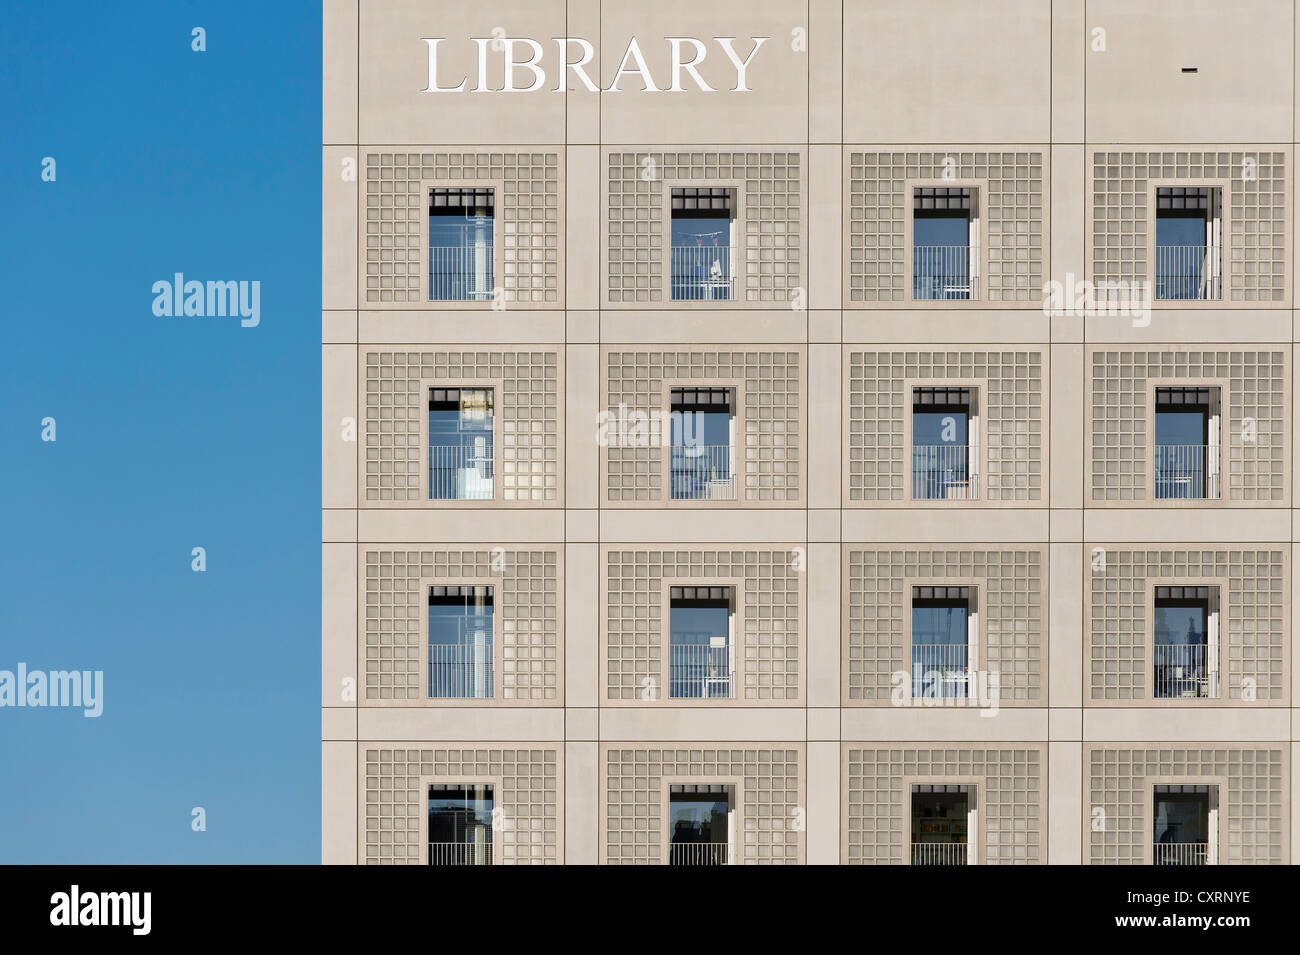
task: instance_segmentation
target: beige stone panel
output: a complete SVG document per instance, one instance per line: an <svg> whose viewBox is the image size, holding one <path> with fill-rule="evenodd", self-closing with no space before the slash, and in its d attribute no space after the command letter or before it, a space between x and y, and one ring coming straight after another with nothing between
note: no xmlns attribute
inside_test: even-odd
<svg viewBox="0 0 1300 955"><path fill-rule="evenodd" d="M809 509L807 513L808 525L808 541L813 542L839 542L841 538L840 527L840 509Z"/></svg>
<svg viewBox="0 0 1300 955"><path fill-rule="evenodd" d="M807 698L810 707L834 707L839 705L841 674L840 649L841 645L840 620L842 570L840 561L841 547L836 543L809 544L808 557L808 631Z"/></svg>
<svg viewBox="0 0 1300 955"><path fill-rule="evenodd" d="M599 147L594 145L568 147L565 156L565 182L575 184L575 189L565 191L565 231L561 238L565 248L565 285L567 306L572 309L597 309L600 301L601 249L601 203L594 201L591 191L601 180L601 159ZM584 0L593 3L598 0Z"/></svg>
<svg viewBox="0 0 1300 955"><path fill-rule="evenodd" d="M335 145L322 148L322 259L322 308L354 310L358 305L358 278L356 265L359 253L358 184L364 176L356 147ZM344 179L350 172L352 179Z"/></svg>
<svg viewBox="0 0 1300 955"><path fill-rule="evenodd" d="M565 510L565 540L570 543L596 543L599 538L599 511L595 509L578 509L570 508Z"/></svg>
<svg viewBox="0 0 1300 955"><path fill-rule="evenodd" d="M905 311L892 309L876 311L845 310L843 320L843 336L846 341L857 343L902 344L980 344L990 342L1010 344L1046 344L1050 339L1051 326L1043 315L1022 308L986 309L967 309L963 305L959 319L951 310L918 309Z"/></svg>
<svg viewBox="0 0 1300 955"><path fill-rule="evenodd" d="M809 341L817 343L838 343L842 341L842 314L839 310L819 309L810 309L808 319L808 329Z"/></svg>
<svg viewBox="0 0 1300 955"><path fill-rule="evenodd" d="M1049 238L1050 267L1047 274L1051 282L1059 283L1063 292L1071 286L1071 278L1075 282L1083 280L1088 274L1085 255L1086 235L1085 209L1088 201L1088 172L1084 147L1080 145L1054 146L1050 150L1050 192L1051 226ZM1049 318L1052 342L1082 342L1084 318L1072 315L1054 315Z"/></svg>
<svg viewBox="0 0 1300 955"><path fill-rule="evenodd" d="M570 706L565 709L565 739L569 741L594 741L599 739L599 711L597 707L574 707Z"/></svg>
<svg viewBox="0 0 1300 955"><path fill-rule="evenodd" d="M807 810L806 814L807 836L807 865L837 865L840 861L840 833L841 815L839 801L841 786L841 769L840 746L839 742L808 742L807 747Z"/></svg>
<svg viewBox="0 0 1300 955"><path fill-rule="evenodd" d="M557 310L540 311L508 309L494 312L411 311L393 310L360 312L358 318L358 333L361 342L369 344L454 343L460 344L470 338L523 345L538 344L562 345L565 339L565 312Z"/></svg>
<svg viewBox="0 0 1300 955"><path fill-rule="evenodd" d="M1054 142L1081 143L1084 137L1085 59L1085 0L1052 0L1052 42L1051 137Z"/></svg>
<svg viewBox="0 0 1300 955"><path fill-rule="evenodd" d="M1049 607L1050 633L1048 701L1052 706L1081 706L1083 702L1084 593L1083 576L1085 570L1082 544L1053 544L1049 548Z"/></svg>
<svg viewBox="0 0 1300 955"><path fill-rule="evenodd" d="M364 740L417 742L422 740L433 741L470 740L485 742L516 740L529 742L556 741L564 739L564 710L560 707L363 707L358 710L358 735Z"/></svg>
<svg viewBox="0 0 1300 955"><path fill-rule="evenodd" d="M568 507L595 508L599 506L600 457L597 439L597 419L600 409L599 378L600 366L598 345L569 345L566 350L565 389L565 499Z"/></svg>
<svg viewBox="0 0 1300 955"><path fill-rule="evenodd" d="M496 509L464 509L440 508L420 511L412 510L369 509L358 512L359 536L364 542L418 543L432 540L474 542L510 540L526 543L549 543L563 540L564 526L564 512L554 508L515 511Z"/></svg>
<svg viewBox="0 0 1300 955"><path fill-rule="evenodd" d="M738 310L702 311L691 308L677 311L660 311L607 310L600 313L601 342L606 345L641 344L712 344L720 342L744 342L748 344L801 344L806 341L808 333L807 311L790 309L784 306L767 307Z"/></svg>
<svg viewBox="0 0 1300 955"><path fill-rule="evenodd" d="M570 311L566 313L566 335L568 344L598 344L600 335L599 312L593 311Z"/></svg>
<svg viewBox="0 0 1300 955"><path fill-rule="evenodd" d="M1083 748L1080 742L1050 742L1048 746L1047 773L1048 778L1047 795L1047 864L1064 865L1078 865L1082 863L1082 846L1080 838L1084 820L1083 789Z"/></svg>
<svg viewBox="0 0 1300 955"><path fill-rule="evenodd" d="M1049 740L1056 742L1077 742L1083 739L1083 712L1081 708L1050 707L1049 712Z"/></svg>
<svg viewBox="0 0 1300 955"><path fill-rule="evenodd" d="M751 0L715 0L709 4L690 0L659 0L652 9L637 3L602 3L601 46L604 51L598 84L607 89L618 71L630 37L635 36L655 84L665 92L672 84L671 51L666 36L699 38L705 43L706 54L697 71L716 92L703 93L683 70L681 92L644 93L640 75L623 75L618 91L601 95L601 139L606 143L786 143L807 141L809 53L793 50L792 30L807 27L806 4L800 0L772 0L758 5ZM733 50L742 61L750 55L755 37L768 37L750 61L745 79L750 92L733 92L738 74L714 37L734 37ZM682 50L684 59L694 52L688 43Z"/></svg>
<svg viewBox="0 0 1300 955"><path fill-rule="evenodd" d="M934 0L923 4L908 0L877 0L844 5L844 141L868 143L931 143L1046 142L1050 139L1052 29L1050 4L1034 0L1009 0L996 4L971 3L966 0Z"/></svg>
<svg viewBox="0 0 1300 955"><path fill-rule="evenodd" d="M599 861L600 816L599 808L601 779L599 752L599 743L593 741L565 742L564 775L565 865L596 865Z"/></svg>
<svg viewBox="0 0 1300 955"><path fill-rule="evenodd" d="M1276 543L1290 540L1290 511L1285 508L1230 508L1200 506L1175 508L1102 508L1090 507L1084 511L1085 535L1088 540L1131 540L1167 543L1191 543L1196 544L1243 541Z"/></svg>
<svg viewBox="0 0 1300 955"><path fill-rule="evenodd" d="M570 73L571 82L567 83L566 102L567 143L596 144L600 139L600 93L590 91ZM595 48L592 62L585 68L594 81L600 74L601 65L607 54L598 43L601 15L601 0L567 0L567 35L590 40ZM577 46L571 48L572 55L577 56Z"/></svg>
<svg viewBox="0 0 1300 955"><path fill-rule="evenodd" d="M1048 483L1049 501L1053 508L1081 508L1084 503L1085 447L1084 432L1084 407L1080 399L1084 390L1084 351L1082 345L1054 344L1050 346L1050 368L1049 385L1051 390L1050 413L1051 453L1048 457L1049 479Z"/></svg>
<svg viewBox="0 0 1300 955"><path fill-rule="evenodd" d="M841 728L840 708L828 706L810 706L807 711L807 735L809 740L826 741L839 741Z"/></svg>
<svg viewBox="0 0 1300 955"><path fill-rule="evenodd" d="M567 706L594 707L599 704L599 646L601 605L604 598L594 599L593 585L600 575L598 548L597 544L566 544L565 549L566 576L565 581L565 702Z"/></svg>
<svg viewBox="0 0 1300 955"><path fill-rule="evenodd" d="M806 540L806 511L799 509L763 509L759 514L741 508L715 509L643 509L611 508L601 512L601 540L634 543L699 543L710 544L719 541L781 543L799 543Z"/></svg>
<svg viewBox="0 0 1300 955"><path fill-rule="evenodd" d="M1084 739L1088 741L1128 741L1137 735L1169 742L1181 742L1205 740L1255 742L1290 740L1290 715L1288 710L1278 707L1251 709L1240 707L1189 707L1174 708L1137 707L1087 708L1084 712Z"/></svg>
<svg viewBox="0 0 1300 955"><path fill-rule="evenodd" d="M878 741L941 741L1018 742L1046 740L1048 731L1047 708L1002 708L993 716L984 717L983 713L992 711L972 707L918 706L845 708L841 713L842 735L843 740Z"/></svg>
<svg viewBox="0 0 1300 955"><path fill-rule="evenodd" d="M630 707L602 708L600 715L600 736L602 740L624 740L630 742L662 740L696 741L723 740L739 742L764 741L794 742L806 740L805 710L799 707L742 707L716 708L703 706L691 708L634 708Z"/></svg>
<svg viewBox="0 0 1300 955"><path fill-rule="evenodd" d="M322 789L321 798L321 821L322 865L356 865L358 856L358 808L357 743L342 741L327 741L322 743L321 764Z"/></svg>
<svg viewBox="0 0 1300 955"><path fill-rule="evenodd" d="M1058 509L1054 508L1049 511L1049 539L1053 542L1083 542L1083 512L1082 508L1068 509Z"/></svg>
<svg viewBox="0 0 1300 955"><path fill-rule="evenodd" d="M357 407L356 374L357 347L350 345L327 345L322 347L322 506L328 508L352 508L357 506L356 449L361 429Z"/></svg>
<svg viewBox="0 0 1300 955"><path fill-rule="evenodd" d="M1048 513L1046 509L983 508L966 510L955 508L883 507L872 509L856 506L842 511L844 541L877 541L931 543L986 542L1034 543L1047 541Z"/></svg>
<svg viewBox="0 0 1300 955"><path fill-rule="evenodd" d="M349 714L355 706L360 693L357 669L358 571L357 548L352 544L322 544L322 705L328 707L347 707ZM345 680L351 680L351 701L344 698Z"/></svg>
<svg viewBox="0 0 1300 955"><path fill-rule="evenodd" d="M323 108L322 119L322 141L326 144L357 143L357 110L358 0L323 0L322 89Z"/></svg>
<svg viewBox="0 0 1300 955"><path fill-rule="evenodd" d="M351 311L332 310L322 312L322 344L357 344L357 311Z"/></svg>
<svg viewBox="0 0 1300 955"><path fill-rule="evenodd" d="M843 258L843 239L846 220L843 209L843 149L839 146L822 145L809 147L808 200L809 209L807 294L806 305L812 308L830 308L838 306L843 300L840 263Z"/></svg>
<svg viewBox="0 0 1300 955"><path fill-rule="evenodd" d="M843 97L843 0L810 0L808 5L809 19L808 35L809 51L808 140L813 143L842 143Z"/></svg>
<svg viewBox="0 0 1300 955"><path fill-rule="evenodd" d="M842 367L841 347L837 345L809 345L808 402L808 499L811 507L836 507L839 501L842 467L842 428L840 402L842 386L840 378Z"/></svg>
<svg viewBox="0 0 1300 955"><path fill-rule="evenodd" d="M1113 316L1098 315L1085 318L1086 336L1089 343L1137 343L1196 342L1234 344L1240 342L1263 343L1281 342L1290 343L1292 338L1292 312L1287 308L1255 309L1170 308L1166 309L1153 309L1149 317Z"/></svg>
<svg viewBox="0 0 1300 955"><path fill-rule="evenodd" d="M357 542L357 511L350 509L323 509L322 514L322 543L332 543Z"/></svg>
<svg viewBox="0 0 1300 955"><path fill-rule="evenodd" d="M1165 141L1174 143L1290 141L1293 115L1290 99L1293 79L1293 4L1287 0L1240 0L1227 4L1211 0L1188 0L1175 4L1162 0L1091 0L1087 5L1087 42L1086 137L1089 142L1110 143ZM1105 29L1105 52L1092 52L1092 30ZM1183 68L1196 68L1196 74L1182 73Z"/></svg>
<svg viewBox="0 0 1300 955"><path fill-rule="evenodd" d="M322 741L355 741L357 737L356 720L356 711L353 706L323 706L321 722L322 736Z"/></svg>
<svg viewBox="0 0 1300 955"><path fill-rule="evenodd" d="M360 24L360 141L377 144L482 145L502 143L559 144L565 139L565 95L553 92L557 82L558 52L552 38L566 36L566 3L562 0L506 0L490 4L431 4L417 0L368 0L362 5ZM541 42L547 81L533 93L474 93L478 83L478 47L471 39L493 37L495 27L511 38L529 37ZM454 87L464 77L466 90L458 93L421 92L429 86L429 49L423 38L439 38L437 65L439 87ZM501 90L506 52L487 46L487 89ZM527 88L534 78L527 69L516 70L515 85ZM516 47L516 59L527 59L531 51L523 43Z"/></svg>

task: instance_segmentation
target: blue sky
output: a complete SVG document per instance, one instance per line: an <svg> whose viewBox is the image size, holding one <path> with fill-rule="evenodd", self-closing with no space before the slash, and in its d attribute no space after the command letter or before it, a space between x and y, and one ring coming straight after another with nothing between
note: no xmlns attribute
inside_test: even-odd
<svg viewBox="0 0 1300 955"><path fill-rule="evenodd" d="M104 670L104 713L87 720L78 709L0 709L0 862L319 862L319 288L320 5L242 1L83 3L7 5L0 35L1 196L3 200L4 344L0 357L0 668ZM179 271L194 279L261 281L261 323L243 329L236 318L155 318L151 285ZM207 548L207 572L190 570L194 546ZM207 52L191 51L191 29L206 29ZM57 442L40 440L45 416L57 421ZM55 158L57 181L42 182L42 158ZM191 831L191 810L206 810L207 831Z"/></svg>

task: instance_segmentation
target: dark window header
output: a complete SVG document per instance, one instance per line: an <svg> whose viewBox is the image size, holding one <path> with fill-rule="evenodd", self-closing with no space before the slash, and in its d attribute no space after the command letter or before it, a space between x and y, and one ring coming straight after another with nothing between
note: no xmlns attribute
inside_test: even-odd
<svg viewBox="0 0 1300 955"><path fill-rule="evenodd" d="M429 215L466 216L493 216L494 204L494 190L490 188L434 188L430 190Z"/></svg>
<svg viewBox="0 0 1300 955"><path fill-rule="evenodd" d="M914 191L914 211L922 212L945 211L970 211L972 204L972 190L968 187L917 187Z"/></svg>

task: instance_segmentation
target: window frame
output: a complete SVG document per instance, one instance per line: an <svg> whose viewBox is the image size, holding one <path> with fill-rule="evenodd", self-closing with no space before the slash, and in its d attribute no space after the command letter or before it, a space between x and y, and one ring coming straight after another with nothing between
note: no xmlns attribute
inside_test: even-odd
<svg viewBox="0 0 1300 955"><path fill-rule="evenodd" d="M421 245L420 300L418 307L424 309L492 310L498 291L504 295L505 262L503 253L506 246L504 235L506 230L502 213L505 195L504 178L469 178L462 177L445 179L419 179L421 206L419 237ZM429 278L431 229L429 209L433 189L493 189L493 295L485 300L445 300L432 298ZM534 303L517 303L530 306Z"/></svg>
<svg viewBox="0 0 1300 955"><path fill-rule="evenodd" d="M671 425L665 419L658 436L661 463L660 468L662 495L658 505L677 507L737 507L745 503L745 419L743 409L743 379L729 378L689 379L677 378L666 378L661 382L660 401L661 414L670 420L672 412L672 391L679 388L725 388L731 390L733 442L730 455L734 496L729 500L716 500L708 498L673 498L671 482L672 458Z"/></svg>
<svg viewBox="0 0 1300 955"><path fill-rule="evenodd" d="M659 673L661 693L657 695L657 702L680 706L733 706L744 701L744 619L743 578L732 577L670 578L664 577L660 602L660 618L663 622L662 631L662 649ZM671 697L671 661L672 591L673 587L729 587L731 594L730 620L732 635L731 659L733 663L731 696L725 697ZM771 706L774 701L758 701Z"/></svg>
<svg viewBox="0 0 1300 955"><path fill-rule="evenodd" d="M419 382L420 396L420 433L421 505L429 507L498 507L504 504L519 504L519 501L506 501L504 497L504 457L502 452L504 399L504 380L496 378L479 378L429 379L421 378ZM431 390L436 389L489 390L493 391L493 425L492 429L493 451L493 497L483 499L435 498L429 496L431 489L431 476L429 472L429 449L431 445L428 404L431 399ZM538 502L527 501L522 503L536 507Z"/></svg>
<svg viewBox="0 0 1300 955"><path fill-rule="evenodd" d="M1152 308L1223 308L1230 300L1232 268L1231 216L1231 181L1226 179L1194 177L1190 178L1149 177L1146 188L1146 204L1149 226L1146 242L1146 273L1144 277L1150 290ZM1156 299L1156 240L1158 209L1158 190L1164 188L1206 188L1219 190L1219 199L1221 244L1219 248L1220 268L1220 297L1212 299ZM1245 303L1257 305L1261 303Z"/></svg>
<svg viewBox="0 0 1300 955"><path fill-rule="evenodd" d="M1230 384L1226 378L1196 376L1180 378L1150 377L1145 380L1145 426L1148 439L1144 453L1143 472L1147 478L1145 498L1141 503L1148 507L1222 507L1228 502L1227 486L1229 474L1225 467L1228 459L1226 453ZM1217 466L1218 497L1160 498L1156 497L1155 450L1156 446L1157 398L1158 388L1202 388L1217 389L1219 411ZM1211 467L1210 447L1214 441L1207 439L1207 467L1206 484L1208 490ZM1207 420L1207 431L1211 425ZM1088 445L1092 448L1092 437Z"/></svg>
<svg viewBox="0 0 1300 955"><path fill-rule="evenodd" d="M663 227L660 235L664 266L662 270L661 286L662 304L670 308L711 309L744 307L746 303L748 264L745 209L745 180L732 178L685 178L675 177L661 179L660 215ZM731 259L733 295L725 300L709 300L673 299L672 292L672 195L674 189L730 189L734 195L731 222Z"/></svg>
<svg viewBox="0 0 1300 955"><path fill-rule="evenodd" d="M1229 792L1227 777L1200 775L1189 777L1159 775L1146 778L1142 784L1143 799L1141 809L1143 816L1143 855L1144 865L1154 866L1154 852L1155 824L1154 820L1155 790L1156 786L1215 786L1217 790L1214 796L1213 807L1219 812L1216 836L1206 865L1221 865L1227 857L1226 797Z"/></svg>
<svg viewBox="0 0 1300 955"><path fill-rule="evenodd" d="M1220 705L1226 702L1223 663L1228 657L1227 651L1228 591L1225 579L1212 577L1191 577L1165 578L1147 577L1144 583L1145 619L1144 635L1145 673L1148 689L1145 701L1127 701L1129 705L1182 706L1202 707ZM1157 587L1207 587L1213 592L1210 599L1211 605L1217 605L1217 625L1217 665L1214 671L1217 675L1217 695L1204 697L1156 697L1155 692L1155 595ZM1207 613L1207 661L1213 647L1208 635L1210 625Z"/></svg>
<svg viewBox="0 0 1300 955"><path fill-rule="evenodd" d="M968 815L973 809L975 826L971 827L968 821L967 842L967 865L984 865L983 840L986 826L981 797L981 789L988 783L982 778L968 775L936 777L932 775L904 775L900 780L898 809L899 817L904 823L906 835L902 850L902 865L912 865L912 843L911 838L912 816L912 786L919 785L967 786Z"/></svg>
<svg viewBox="0 0 1300 955"><path fill-rule="evenodd" d="M904 180L904 278L905 282L903 303L910 308L988 307L987 289L988 241L988 179L963 177L950 179L938 178L908 178ZM914 267L914 227L915 193L917 189L939 189L967 188L973 191L973 212L976 226L975 233L978 243L971 260L973 268L972 283L978 293L964 299L917 299L914 295L915 284Z"/></svg>
<svg viewBox="0 0 1300 955"><path fill-rule="evenodd" d="M422 705L428 707L465 707L528 703L532 701L506 700L502 692L504 656L503 642L504 626L502 616L503 576L496 575L488 577L420 577L421 603L420 635L421 639L421 669ZM493 695L488 697L431 697L428 670L429 625L428 602L430 589L435 586L480 587L493 587L492 639ZM394 705L411 706L410 700L367 701Z"/></svg>
<svg viewBox="0 0 1300 955"><path fill-rule="evenodd" d="M929 378L905 378L903 382L904 438L904 503L912 507L956 507L987 504L987 445L988 417L985 409L988 386L987 380L970 378L941 379ZM963 498L918 498L914 496L915 481L913 444L914 438L915 389L968 389L971 393L971 406L974 410L968 414L967 472L974 472L976 480L976 493ZM1023 507L1026 501L1000 502ZM974 448L971 452L972 432L974 436Z"/></svg>
<svg viewBox="0 0 1300 955"><path fill-rule="evenodd" d="M422 865L429 867L429 828L428 811L429 789L431 785L478 786L491 786L493 790L493 823L492 832L493 854L491 865L504 864L504 860L496 858L499 846L503 846L504 842L497 837L504 830L497 826L498 817L496 810L501 807L503 794L503 778L498 776L469 774L444 777L433 775L423 775L419 777L418 789L420 802L419 821L419 842ZM364 833L364 819L362 831Z"/></svg>
<svg viewBox="0 0 1300 955"><path fill-rule="evenodd" d="M987 652L987 614L982 612L980 593L987 583L983 578L918 577L904 576L901 580L906 608L903 632L903 650L907 673L905 699L910 703L937 708L976 708L980 701L971 691L971 677L968 676L967 693L966 697L940 698L916 697L912 695L913 680L912 653L914 635L913 626L913 593L915 587L963 587L969 590L967 629L968 675L985 670L984 663Z"/></svg>
<svg viewBox="0 0 1300 955"><path fill-rule="evenodd" d="M671 790L674 785L708 785L729 786L732 790L732 818L729 824L729 860L727 865L743 865L744 839L744 777L714 774L685 776L673 774L660 776L660 812L661 834L659 842L661 865L671 865Z"/></svg>

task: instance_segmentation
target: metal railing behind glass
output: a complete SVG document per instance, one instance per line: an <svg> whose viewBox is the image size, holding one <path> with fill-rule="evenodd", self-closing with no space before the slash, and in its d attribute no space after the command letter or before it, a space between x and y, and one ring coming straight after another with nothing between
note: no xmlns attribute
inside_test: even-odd
<svg viewBox="0 0 1300 955"><path fill-rule="evenodd" d="M1155 299L1160 300L1216 300L1221 298L1221 273L1219 248L1215 246L1189 246L1157 245L1155 252Z"/></svg>
<svg viewBox="0 0 1300 955"><path fill-rule="evenodd" d="M730 446L693 445L689 446L673 446L670 450L670 493L672 499L703 500L735 500L735 482L732 467L733 452Z"/></svg>
<svg viewBox="0 0 1300 955"><path fill-rule="evenodd" d="M493 444L489 439L479 439L472 443L449 445L429 445L430 498L450 500L491 500L494 496Z"/></svg>
<svg viewBox="0 0 1300 955"><path fill-rule="evenodd" d="M1208 844L1203 842L1195 843L1153 843L1153 865L1208 865Z"/></svg>
<svg viewBox="0 0 1300 955"><path fill-rule="evenodd" d="M490 642L481 644L429 644L429 695L433 698L491 698L493 694L493 655L492 646Z"/></svg>
<svg viewBox="0 0 1300 955"><path fill-rule="evenodd" d="M737 261L734 247L701 245L697 246L671 246L671 299L675 301L724 301L734 299L734 276L733 265Z"/></svg>
<svg viewBox="0 0 1300 955"><path fill-rule="evenodd" d="M429 865L440 866L492 865L492 845L491 841L481 842L429 842Z"/></svg>
<svg viewBox="0 0 1300 955"><path fill-rule="evenodd" d="M970 245L948 246L930 246L918 245L913 247L913 299L918 300L965 300L978 298L978 276L973 265L973 254Z"/></svg>
<svg viewBox="0 0 1300 955"><path fill-rule="evenodd" d="M938 445L914 445L912 449L912 499L937 500L973 500L979 497L978 478L972 459L971 448L965 445L942 444Z"/></svg>
<svg viewBox="0 0 1300 955"><path fill-rule="evenodd" d="M965 698L968 694L968 647L964 644L912 644L912 698L932 697L945 698Z"/></svg>
<svg viewBox="0 0 1300 955"><path fill-rule="evenodd" d="M695 843L675 842L670 844L670 865L720 866L728 864L728 843L709 843L703 842Z"/></svg>
<svg viewBox="0 0 1300 955"><path fill-rule="evenodd" d="M1219 495L1218 474L1210 469L1211 455L1216 450L1204 445L1157 444L1154 448L1154 486L1156 499L1217 499Z"/></svg>
<svg viewBox="0 0 1300 955"><path fill-rule="evenodd" d="M1217 694L1209 664L1208 647L1204 644L1188 644L1182 645L1155 643L1154 648L1154 696L1158 698L1213 697Z"/></svg>
<svg viewBox="0 0 1300 955"><path fill-rule="evenodd" d="M911 843L911 865L967 865L967 845L963 843Z"/></svg>
<svg viewBox="0 0 1300 955"><path fill-rule="evenodd" d="M731 650L728 645L714 646L707 643L674 643L670 647L669 698L731 698L734 694L734 675L731 669Z"/></svg>
<svg viewBox="0 0 1300 955"><path fill-rule="evenodd" d="M429 247L429 300L434 301L488 301L493 299L494 283L493 247L489 242L469 245L445 247L433 246Z"/></svg>

